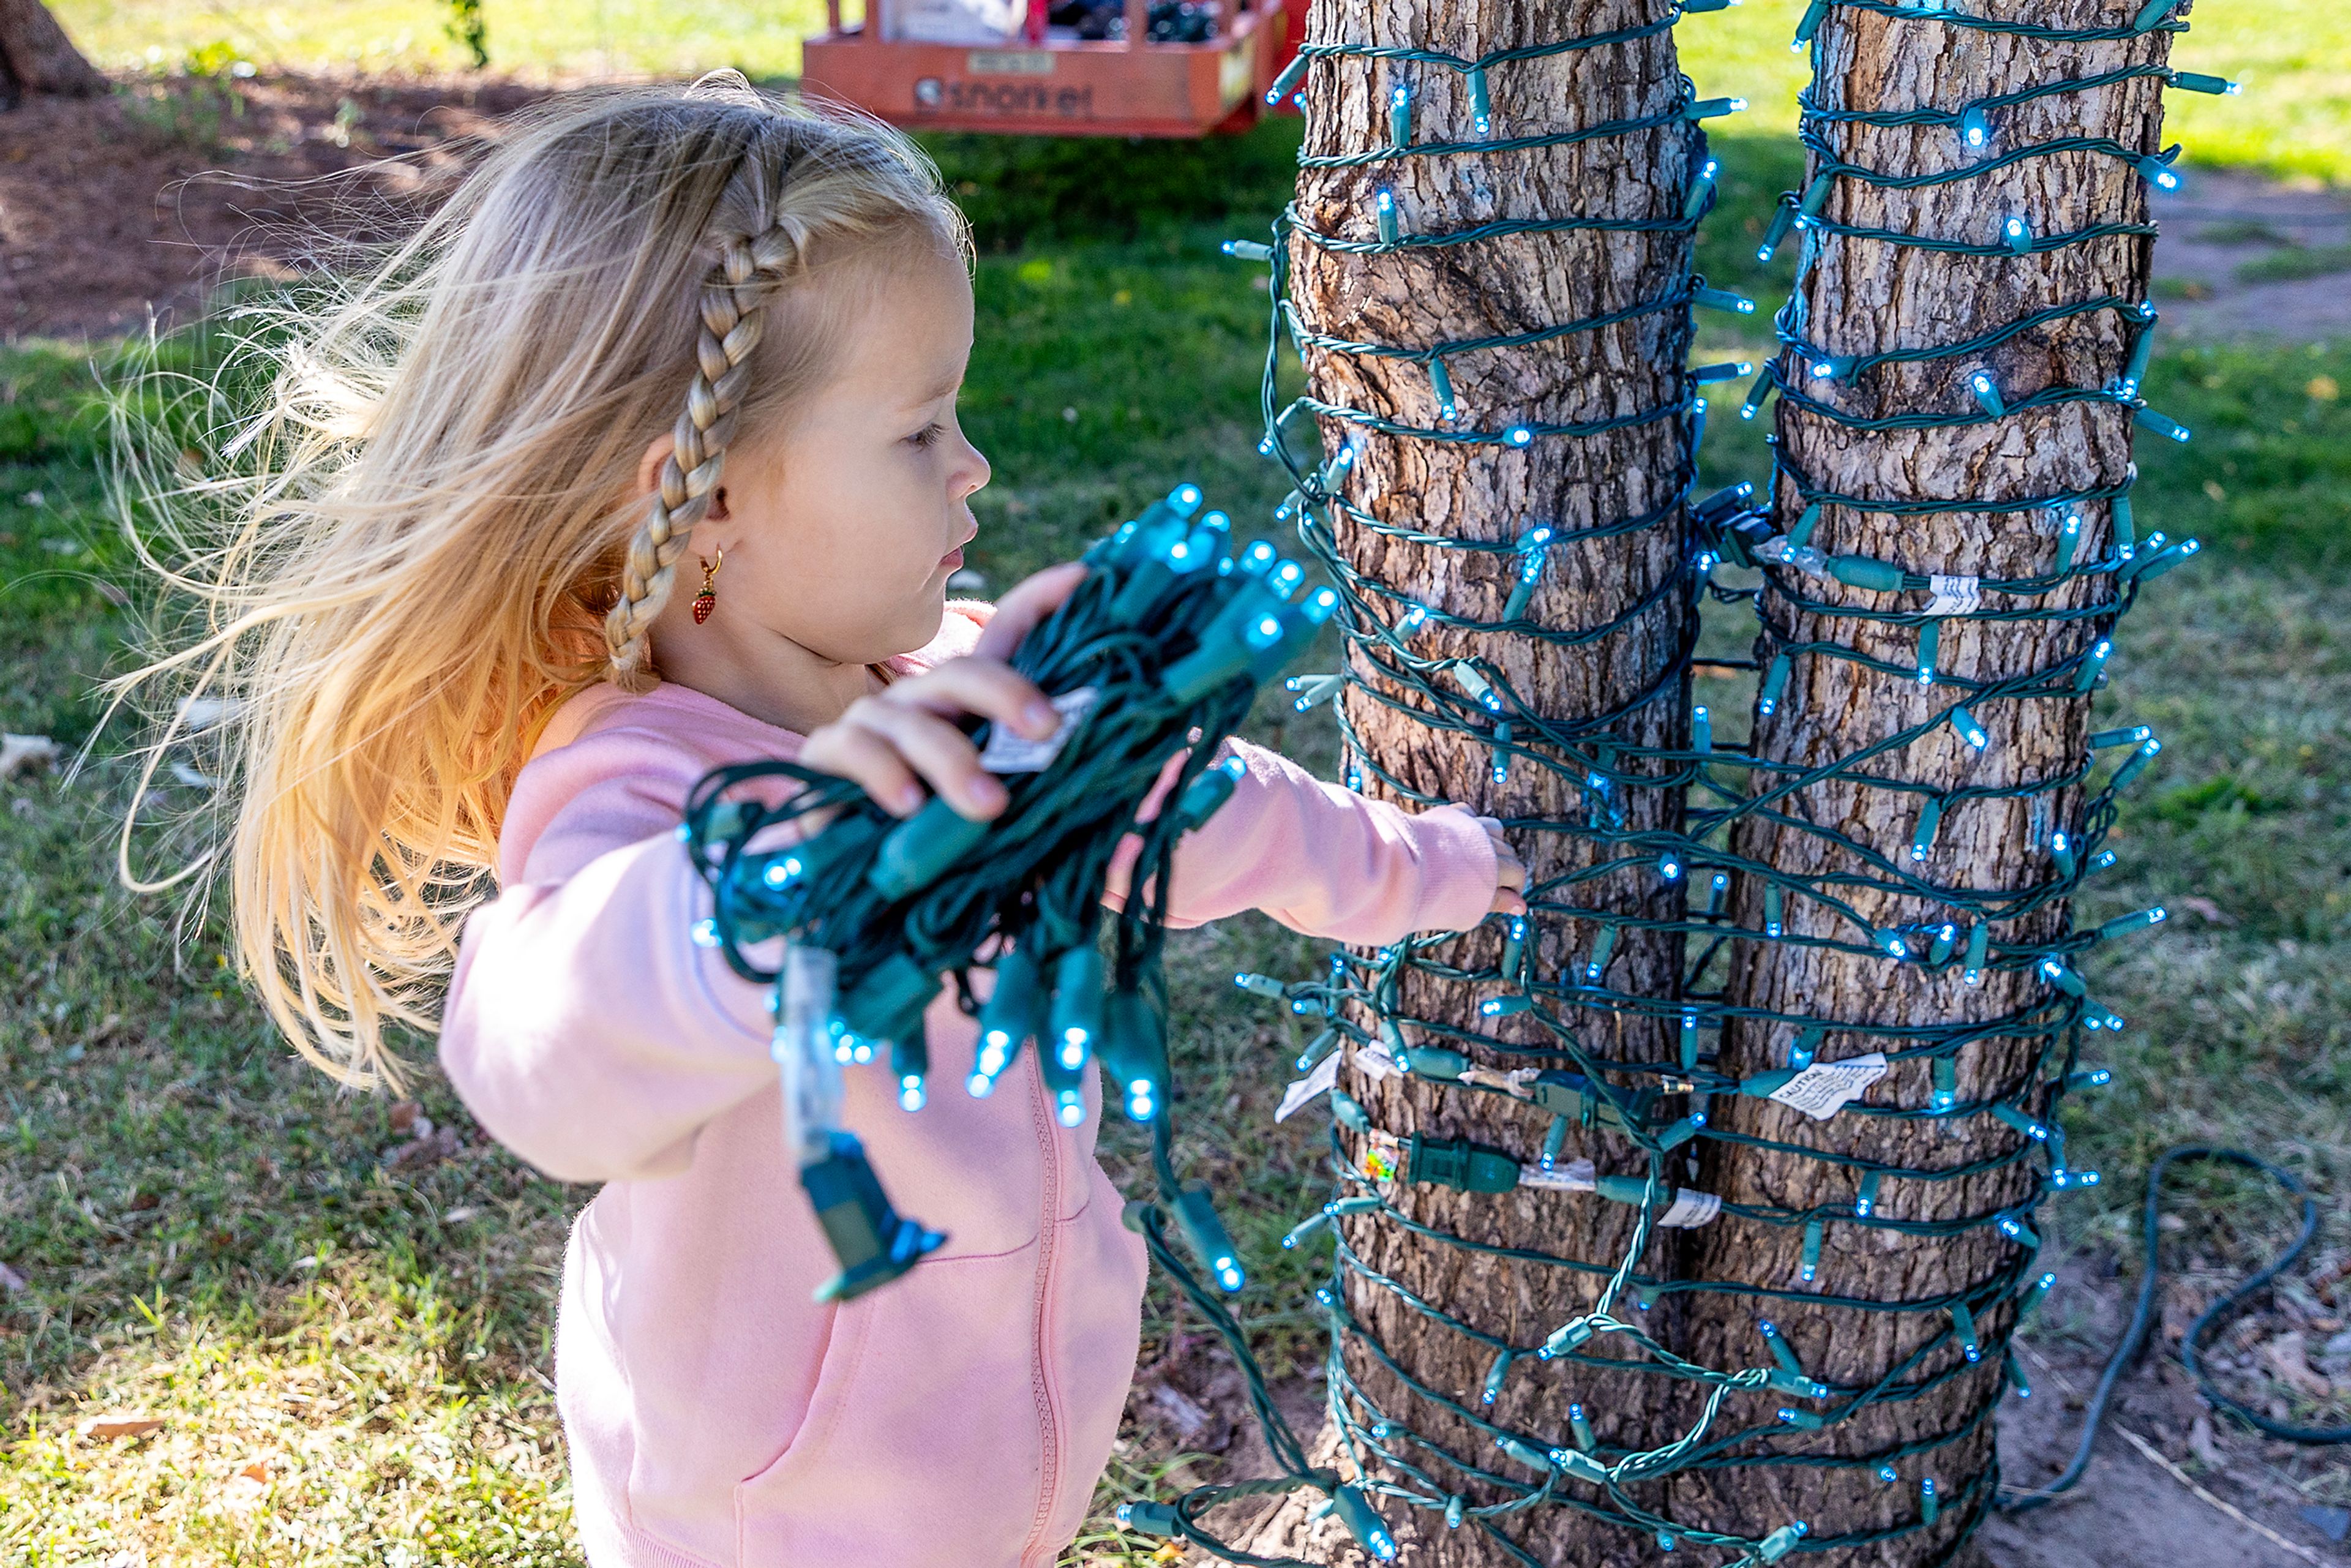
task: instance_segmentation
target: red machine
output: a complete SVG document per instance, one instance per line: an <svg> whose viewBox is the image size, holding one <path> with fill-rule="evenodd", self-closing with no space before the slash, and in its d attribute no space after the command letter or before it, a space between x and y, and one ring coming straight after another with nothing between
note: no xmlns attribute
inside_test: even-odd
<svg viewBox="0 0 2351 1568"><path fill-rule="evenodd" d="M999 45L946 44L889 37L885 0L869 0L863 22L845 27L840 0L827 0L827 32L805 41L802 90L840 100L904 128L1036 134L1192 137L1245 130L1266 108L1264 95L1297 48L1286 0L1227 0L1212 37L1198 43L1148 41L1150 0L1124 0L1125 37L1120 40L1086 41L1044 26L1042 5L1032 6L1026 31Z"/></svg>

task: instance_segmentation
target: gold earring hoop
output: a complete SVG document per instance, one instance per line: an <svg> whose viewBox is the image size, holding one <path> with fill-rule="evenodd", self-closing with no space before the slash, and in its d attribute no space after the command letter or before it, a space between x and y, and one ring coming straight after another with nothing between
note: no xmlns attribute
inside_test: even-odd
<svg viewBox="0 0 2351 1568"><path fill-rule="evenodd" d="M691 610L692 617L696 625L706 622L716 607L715 578L724 563L724 550L721 545L715 563L708 559L696 557L704 574L702 586L692 601Z"/></svg>

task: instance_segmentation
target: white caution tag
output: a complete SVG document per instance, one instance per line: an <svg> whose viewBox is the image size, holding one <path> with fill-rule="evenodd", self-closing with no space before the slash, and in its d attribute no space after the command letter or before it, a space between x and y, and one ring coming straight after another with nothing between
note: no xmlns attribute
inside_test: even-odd
<svg viewBox="0 0 2351 1568"><path fill-rule="evenodd" d="M1000 724L992 727L989 738L980 756L981 766L993 774L1036 773L1049 768L1099 700L1099 688L1084 686L1054 696L1050 701L1062 718L1053 736L1036 741L1017 734Z"/></svg>
<svg viewBox="0 0 2351 1568"><path fill-rule="evenodd" d="M1771 1100L1787 1105L1815 1120L1828 1119L1888 1071L1886 1061L1882 1053L1874 1053L1834 1062L1822 1062L1806 1069L1769 1096Z"/></svg>
<svg viewBox="0 0 2351 1568"><path fill-rule="evenodd" d="M1364 1044L1354 1048L1353 1060L1356 1068L1375 1082L1400 1072L1400 1069L1384 1047L1374 1044Z"/></svg>
<svg viewBox="0 0 2351 1568"><path fill-rule="evenodd" d="M1273 1118L1277 1124L1284 1121L1334 1086L1341 1061L1341 1052L1334 1051L1323 1058L1307 1076L1289 1084Z"/></svg>
<svg viewBox="0 0 2351 1568"><path fill-rule="evenodd" d="M1711 1222L1720 1212L1722 1201L1719 1195L1687 1188L1676 1189L1674 1202L1656 1222L1662 1228L1677 1228L1700 1227Z"/></svg>
<svg viewBox="0 0 2351 1568"><path fill-rule="evenodd" d="M1943 617L1972 615L1981 607L1980 579L1971 576L1937 574L1930 577L1931 600L1923 612L1928 616Z"/></svg>

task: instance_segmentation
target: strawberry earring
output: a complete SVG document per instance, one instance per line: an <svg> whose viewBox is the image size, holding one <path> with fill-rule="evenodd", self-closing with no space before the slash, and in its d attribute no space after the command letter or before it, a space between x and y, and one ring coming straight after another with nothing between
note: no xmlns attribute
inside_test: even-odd
<svg viewBox="0 0 2351 1568"><path fill-rule="evenodd" d="M696 624L705 623L716 608L715 578L724 563L724 552L722 545L715 563L707 559L696 557L704 574L703 585L691 602L692 618Z"/></svg>

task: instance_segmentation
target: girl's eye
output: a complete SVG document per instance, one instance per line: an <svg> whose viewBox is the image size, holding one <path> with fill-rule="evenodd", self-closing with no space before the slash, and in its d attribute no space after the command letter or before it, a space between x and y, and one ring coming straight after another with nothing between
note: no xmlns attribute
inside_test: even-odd
<svg viewBox="0 0 2351 1568"><path fill-rule="evenodd" d="M944 433L943 425L934 423L906 439L919 448L927 448L935 444Z"/></svg>

